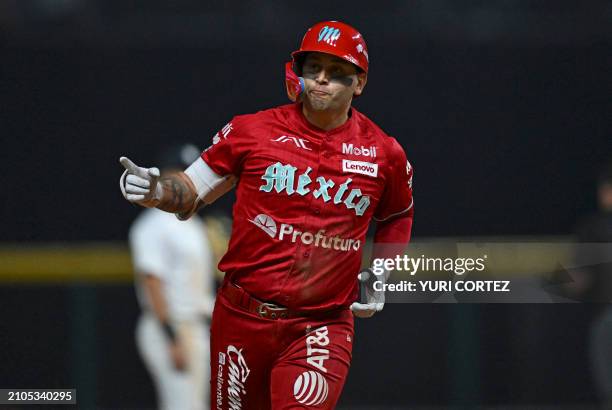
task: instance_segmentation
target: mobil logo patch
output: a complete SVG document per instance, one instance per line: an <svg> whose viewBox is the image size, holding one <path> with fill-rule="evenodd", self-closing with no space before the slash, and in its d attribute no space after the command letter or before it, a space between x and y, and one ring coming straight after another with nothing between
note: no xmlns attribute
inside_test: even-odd
<svg viewBox="0 0 612 410"><path fill-rule="evenodd" d="M373 159L377 156L376 150L376 146L372 146L366 147L362 145L359 147L354 146L354 144L348 143L342 143L342 153L346 155L352 155L369 157Z"/></svg>
<svg viewBox="0 0 612 410"><path fill-rule="evenodd" d="M378 173L378 164L360 161L355 161L343 159L342 162L342 168L343 172L356 173L366 175L372 177L377 177Z"/></svg>

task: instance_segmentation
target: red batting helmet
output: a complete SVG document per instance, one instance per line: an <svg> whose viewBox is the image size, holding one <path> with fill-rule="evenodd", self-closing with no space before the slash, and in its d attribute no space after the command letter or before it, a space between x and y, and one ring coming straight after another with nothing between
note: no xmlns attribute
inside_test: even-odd
<svg viewBox="0 0 612 410"><path fill-rule="evenodd" d="M289 98L295 101L304 88L302 79L296 75L291 66L296 63L301 63L300 59L306 52L318 52L331 54L353 64L366 73L368 72L369 60L367 47L362 35L354 28L347 24L336 21L324 21L316 24L307 31L303 38L299 49L291 53L293 64L289 63L286 64L286 85Z"/></svg>

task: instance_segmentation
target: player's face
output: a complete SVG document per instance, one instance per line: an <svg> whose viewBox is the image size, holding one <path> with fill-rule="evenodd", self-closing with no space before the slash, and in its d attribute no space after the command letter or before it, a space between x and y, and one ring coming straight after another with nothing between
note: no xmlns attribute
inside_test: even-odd
<svg viewBox="0 0 612 410"><path fill-rule="evenodd" d="M302 67L302 75L305 85L305 90L303 100L307 107L316 111L333 110L341 110L350 105L353 95L360 95L366 82L366 73L358 73L356 66L330 54L313 52L307 54Z"/></svg>

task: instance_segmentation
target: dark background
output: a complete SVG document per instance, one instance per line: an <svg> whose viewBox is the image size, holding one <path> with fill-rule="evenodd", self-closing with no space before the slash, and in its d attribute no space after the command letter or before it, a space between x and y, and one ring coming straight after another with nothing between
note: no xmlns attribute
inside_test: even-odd
<svg viewBox="0 0 612 410"><path fill-rule="evenodd" d="M126 155L141 165L154 165L158 149L172 142L190 140L206 148L213 134L233 116L287 103L283 82L283 65L307 28L318 20L336 18L358 27L368 43L371 69L365 93L354 105L400 141L415 169L415 237L542 237L571 235L578 217L595 209L595 182L602 164L612 158L611 90L612 1L353 1L349 2L195 1L0 0L0 181L2 188L0 242L24 247L51 242L123 241L138 209L125 203L118 188L119 156ZM553 405L597 402L586 359L586 334L594 306L472 305L390 305L375 320L359 322L353 365L341 403L348 408L364 405L547 403ZM138 359L133 342L133 325L138 312L131 285L99 286L68 284L64 286L0 284L0 387L78 387L96 408L145 407L153 405L152 386ZM230 213L231 195L213 206L216 211Z"/></svg>

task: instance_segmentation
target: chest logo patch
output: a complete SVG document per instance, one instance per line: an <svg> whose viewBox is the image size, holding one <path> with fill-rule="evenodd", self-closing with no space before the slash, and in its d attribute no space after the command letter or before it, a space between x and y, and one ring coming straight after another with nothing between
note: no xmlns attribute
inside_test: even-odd
<svg viewBox="0 0 612 410"><path fill-rule="evenodd" d="M284 143L288 142L296 145L296 147L307 150L312 150L311 148L306 145L306 140L302 138L300 138L293 136L289 136L283 135L275 139L273 139L270 141Z"/></svg>
<svg viewBox="0 0 612 410"><path fill-rule="evenodd" d="M261 229L272 238L275 238L277 231L277 227L275 221L269 216L264 214L260 214L254 219L249 221Z"/></svg>

